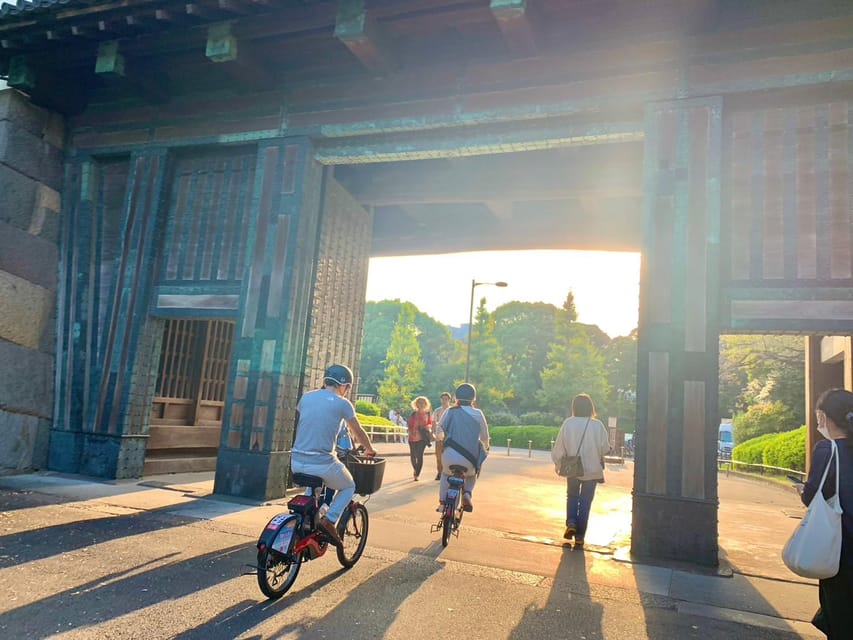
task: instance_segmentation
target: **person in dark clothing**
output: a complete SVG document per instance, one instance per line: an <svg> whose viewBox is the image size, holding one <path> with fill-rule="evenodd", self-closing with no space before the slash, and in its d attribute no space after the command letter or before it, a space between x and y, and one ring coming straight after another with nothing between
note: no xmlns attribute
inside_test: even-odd
<svg viewBox="0 0 853 640"><path fill-rule="evenodd" d="M818 398L816 413L818 430L825 439L818 442L813 449L808 478L802 489L802 501L808 506L816 493L832 452L830 440L836 441L839 463L839 497L842 510L842 545L839 572L835 577L819 580L819 593L820 609L815 617L815 625L825 633L830 640L850 640L853 636L853 547L853 392L841 389L829 389ZM823 490L824 497L829 498L835 494L835 463L833 459Z"/></svg>

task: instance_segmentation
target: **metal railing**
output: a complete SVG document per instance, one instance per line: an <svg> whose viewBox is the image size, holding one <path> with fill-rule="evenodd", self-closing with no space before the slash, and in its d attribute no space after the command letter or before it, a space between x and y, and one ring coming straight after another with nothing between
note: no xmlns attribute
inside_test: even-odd
<svg viewBox="0 0 853 640"><path fill-rule="evenodd" d="M736 466L741 467L745 467L750 470L756 469L760 475L774 475L781 476L790 475L801 479L805 479L806 473L802 471L781 467L756 463L748 463L728 458L718 458L718 467L724 467L728 476L729 471L734 471Z"/></svg>
<svg viewBox="0 0 853 640"><path fill-rule="evenodd" d="M375 425L365 424L361 426L370 437L372 442L376 438L382 438L378 441L391 442L405 442L408 434L408 429L402 426L382 425Z"/></svg>

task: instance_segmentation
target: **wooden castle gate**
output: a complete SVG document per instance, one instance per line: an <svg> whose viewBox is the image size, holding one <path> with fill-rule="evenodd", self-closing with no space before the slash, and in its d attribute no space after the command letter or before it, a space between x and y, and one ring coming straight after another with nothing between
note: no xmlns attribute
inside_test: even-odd
<svg viewBox="0 0 853 640"><path fill-rule="evenodd" d="M173 396L164 395L175 350L168 343L176 322L234 327L218 440L216 492L261 499L282 494L297 398L330 360L358 361L367 257L410 237L404 221L418 203L390 207L380 193L358 196L360 185L380 184L408 161L425 184L447 187L451 178L434 179L444 158L457 158L463 192L442 193L444 210L465 229L462 211L477 211L476 232L455 234L464 246L640 249L642 253L638 409L632 545L636 554L717 563L716 451L718 339L721 332L853 333L851 186L853 159L853 6L830 2L623 1L471 0L448 2L346 0L316 2L225 0L95 3L70 1L0 9L0 74L39 105L66 115L67 143L60 264L55 409L49 461L53 469L115 477L137 476ZM513 170L488 183L492 171L506 170L493 156L516 153L542 171Z"/></svg>

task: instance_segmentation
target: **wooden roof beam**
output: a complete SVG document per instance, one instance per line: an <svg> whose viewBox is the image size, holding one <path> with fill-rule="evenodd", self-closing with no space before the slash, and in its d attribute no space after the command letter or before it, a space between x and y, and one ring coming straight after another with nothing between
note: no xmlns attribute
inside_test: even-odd
<svg viewBox="0 0 853 640"><path fill-rule="evenodd" d="M217 0L218 7L224 12L239 15L246 15L251 13L251 9L239 0Z"/></svg>
<svg viewBox="0 0 853 640"><path fill-rule="evenodd" d="M214 12L205 6L197 2L190 3L186 3L184 8L187 16L200 20L209 20L215 18Z"/></svg>
<svg viewBox="0 0 853 640"><path fill-rule="evenodd" d="M210 25L208 29L208 36L206 46L206 57L213 62L218 64L229 76L241 86L249 89L260 90L269 88L274 81L262 61L258 58L246 44L239 45L237 38L234 34L232 21Z"/></svg>
<svg viewBox="0 0 853 640"><path fill-rule="evenodd" d="M469 203L489 203L497 201L539 201L572 199L584 196L594 198L642 198L642 160L632 158L629 151L624 158L606 162L599 162L592 158L581 158L573 164L542 163L518 165L493 163L481 158L464 169L445 166L425 166L413 162L411 167L374 168L367 166L337 172L337 179L359 202L376 206L416 204ZM526 171L519 171L521 165Z"/></svg>
<svg viewBox="0 0 853 640"><path fill-rule="evenodd" d="M499 26L510 51L514 54L525 56L531 56L537 54L537 35L531 19L531 12L526 0L490 0L490 9Z"/></svg>
<svg viewBox="0 0 853 640"><path fill-rule="evenodd" d="M335 37L345 45L361 62L365 67L375 75L384 75L393 70L393 59L390 46L390 38L379 23L372 18L365 9L365 0L339 0L338 11L334 33Z"/></svg>
<svg viewBox="0 0 853 640"><path fill-rule="evenodd" d="M87 90L77 82L73 86L69 80L47 70L35 67L26 55L16 55L9 60L7 85L27 94L33 104L67 114L73 114L80 113L86 105L87 99Z"/></svg>
<svg viewBox="0 0 853 640"><path fill-rule="evenodd" d="M148 69L143 70L141 65L134 64L121 53L119 42L115 40L100 42L95 65L95 75L107 81L125 83L148 102L156 104L168 101L169 97L167 78L162 74L154 70Z"/></svg>
<svg viewBox="0 0 853 640"><path fill-rule="evenodd" d="M97 33L95 29L91 27L87 26L78 25L74 25L70 27L72 36L84 38L88 38L93 39L97 37Z"/></svg>

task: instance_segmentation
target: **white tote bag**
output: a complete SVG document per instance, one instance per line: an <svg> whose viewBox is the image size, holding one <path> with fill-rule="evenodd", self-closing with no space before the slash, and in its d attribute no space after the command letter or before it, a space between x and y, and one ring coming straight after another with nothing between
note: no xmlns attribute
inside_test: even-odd
<svg viewBox="0 0 853 640"><path fill-rule="evenodd" d="M803 577L822 579L833 577L838 573L840 561L842 534L842 509L838 498L839 484L839 460L837 446L834 440L830 440L832 449L827 465L818 488L801 522L786 544L782 552L782 558L786 566L794 573ZM823 496L822 490L834 457L836 467L835 480L835 494L827 500Z"/></svg>

